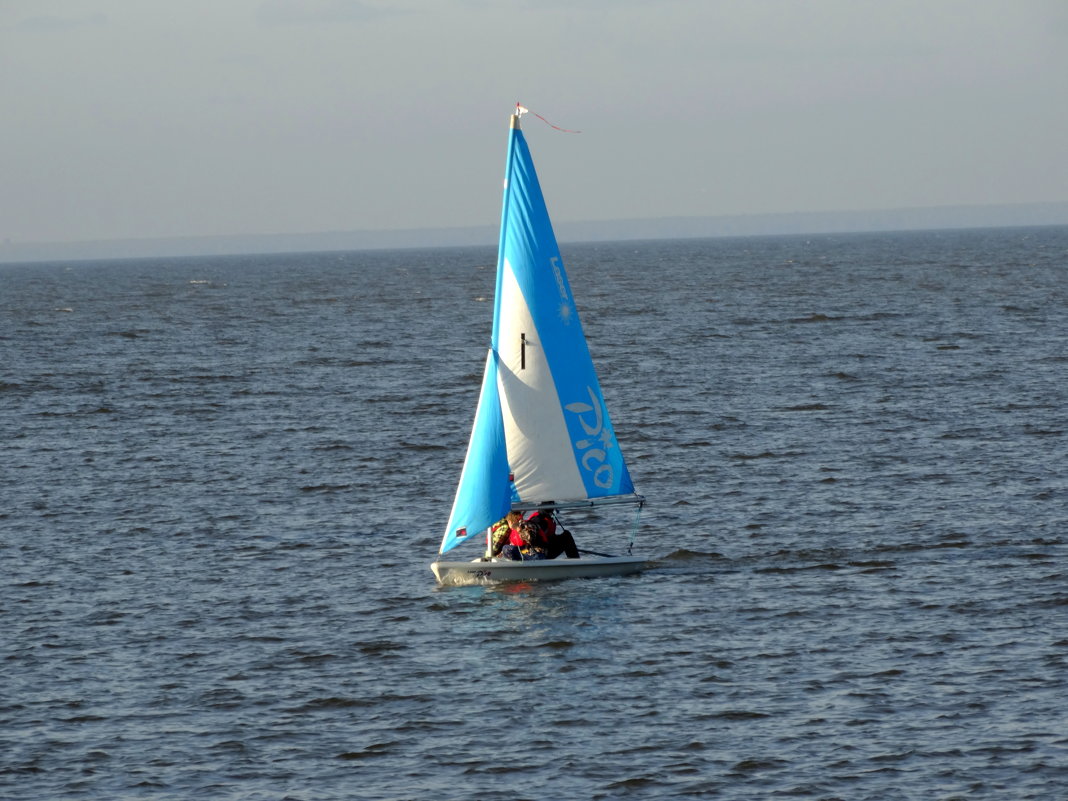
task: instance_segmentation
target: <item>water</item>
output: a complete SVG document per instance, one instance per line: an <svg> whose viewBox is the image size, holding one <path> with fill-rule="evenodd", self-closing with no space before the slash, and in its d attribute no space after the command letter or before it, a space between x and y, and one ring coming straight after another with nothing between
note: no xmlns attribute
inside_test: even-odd
<svg viewBox="0 0 1068 801"><path fill-rule="evenodd" d="M437 548L466 445L488 334L495 254L478 249L0 266L0 797L14 799L470 799L561 798L1048 799L1068 797L1068 474L1065 445L1068 428L1068 228L580 245L563 248L591 347L635 484L650 500L635 549L657 561L640 577L497 587L437 588L427 567ZM593 519L573 526L581 546L618 548Z"/></svg>

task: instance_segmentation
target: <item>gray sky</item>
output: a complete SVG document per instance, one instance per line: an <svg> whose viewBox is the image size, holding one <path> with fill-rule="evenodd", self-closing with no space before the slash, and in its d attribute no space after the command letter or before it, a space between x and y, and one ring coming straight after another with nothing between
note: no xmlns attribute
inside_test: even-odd
<svg viewBox="0 0 1068 801"><path fill-rule="evenodd" d="M573 134L559 133L528 115L523 122L554 218L569 221L1068 200L1068 2L1061 0L283 0L0 0L0 239L13 242L495 225L498 220L508 115L517 100Z"/></svg>

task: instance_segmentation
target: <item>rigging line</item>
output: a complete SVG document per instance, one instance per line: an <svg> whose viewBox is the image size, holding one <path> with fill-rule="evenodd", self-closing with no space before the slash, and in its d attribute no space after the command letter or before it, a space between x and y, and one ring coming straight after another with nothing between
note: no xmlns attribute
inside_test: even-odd
<svg viewBox="0 0 1068 801"><path fill-rule="evenodd" d="M627 550L628 555L632 555L632 550L635 539L642 510L644 506L644 500L638 504L631 530Z"/></svg>
<svg viewBox="0 0 1068 801"><path fill-rule="evenodd" d="M530 113L557 131L568 133L580 133L582 131L563 128L554 124L539 114L528 109L517 103L516 107L518 116L524 113Z"/></svg>
<svg viewBox="0 0 1068 801"><path fill-rule="evenodd" d="M561 132L570 133L581 133L581 131L577 130L566 129L558 126L550 122L546 119L540 115L535 112L530 112L535 116L554 129Z"/></svg>

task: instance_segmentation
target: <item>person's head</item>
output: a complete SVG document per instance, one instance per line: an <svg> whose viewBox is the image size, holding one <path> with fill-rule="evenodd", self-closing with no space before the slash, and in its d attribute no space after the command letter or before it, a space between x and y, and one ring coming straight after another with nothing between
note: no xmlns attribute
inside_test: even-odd
<svg viewBox="0 0 1068 801"><path fill-rule="evenodd" d="M519 526L518 531L521 539L525 544L530 544L536 540L537 534L537 529L535 525L529 521L524 521Z"/></svg>
<svg viewBox="0 0 1068 801"><path fill-rule="evenodd" d="M510 511L506 516L506 522L514 529L522 520L522 513L518 511Z"/></svg>

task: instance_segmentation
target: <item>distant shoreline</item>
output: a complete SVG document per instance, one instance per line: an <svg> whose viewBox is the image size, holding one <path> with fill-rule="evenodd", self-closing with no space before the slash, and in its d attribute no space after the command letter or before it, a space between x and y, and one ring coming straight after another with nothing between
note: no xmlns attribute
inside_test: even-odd
<svg viewBox="0 0 1068 801"><path fill-rule="evenodd" d="M804 234L858 233L894 231L1068 225L1068 202L1000 205L953 206L859 211L819 212L699 217L681 217L556 223L556 233L560 242L582 242ZM494 225L440 229L411 229L283 234L212 236L65 242L30 242L0 241L0 263L283 253L496 245L498 232Z"/></svg>

